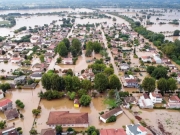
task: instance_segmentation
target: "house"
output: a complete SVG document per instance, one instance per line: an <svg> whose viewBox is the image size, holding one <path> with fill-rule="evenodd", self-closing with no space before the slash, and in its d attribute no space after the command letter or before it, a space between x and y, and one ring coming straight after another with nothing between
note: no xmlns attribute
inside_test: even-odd
<svg viewBox="0 0 180 135"><path fill-rule="evenodd" d="M19 114L17 110L16 109L16 108L8 110L7 110L4 112L5 116L8 121L11 120L15 119L19 117Z"/></svg>
<svg viewBox="0 0 180 135"><path fill-rule="evenodd" d="M156 92L151 92L149 95L150 98L153 103L162 103L163 99L162 95L160 93Z"/></svg>
<svg viewBox="0 0 180 135"><path fill-rule="evenodd" d="M4 98L4 94L2 90L0 90L0 99L3 99Z"/></svg>
<svg viewBox="0 0 180 135"><path fill-rule="evenodd" d="M130 104L136 104L137 102L136 103L136 98L132 96L128 97L126 97L125 96L123 105L125 108L129 108L130 106Z"/></svg>
<svg viewBox="0 0 180 135"><path fill-rule="evenodd" d="M34 73L33 74L32 73L30 77L31 79L40 80L42 77L42 73Z"/></svg>
<svg viewBox="0 0 180 135"><path fill-rule="evenodd" d="M132 75L125 75L123 83L124 87L133 88L138 88L139 87L138 80Z"/></svg>
<svg viewBox="0 0 180 135"><path fill-rule="evenodd" d="M74 107L79 108L80 106L79 100L77 99L75 99L74 102Z"/></svg>
<svg viewBox="0 0 180 135"><path fill-rule="evenodd" d="M152 62L151 57L149 56L142 56L140 57L141 59L144 63L148 62Z"/></svg>
<svg viewBox="0 0 180 135"><path fill-rule="evenodd" d="M123 113L123 109L122 111L121 107L116 107L118 108L115 108L111 110L106 112L100 116L100 120L102 120L105 124L108 119L109 118L114 115L115 116L117 116Z"/></svg>
<svg viewBox="0 0 180 135"><path fill-rule="evenodd" d="M7 110L12 109L12 101L10 99L7 99L0 101L0 111L4 111Z"/></svg>
<svg viewBox="0 0 180 135"><path fill-rule="evenodd" d="M46 128L48 129L42 129L40 135L56 135L56 130L51 128Z"/></svg>
<svg viewBox="0 0 180 135"><path fill-rule="evenodd" d="M73 62L72 58L64 58L62 61L63 64L73 64Z"/></svg>
<svg viewBox="0 0 180 135"><path fill-rule="evenodd" d="M9 127L2 130L0 130L0 135L19 135L15 127L13 126L14 127Z"/></svg>
<svg viewBox="0 0 180 135"><path fill-rule="evenodd" d="M49 113L48 122L47 120L47 125L48 125L53 128L57 125L62 125L62 127L88 127L89 123L88 117L88 113L69 113L69 111L52 111Z"/></svg>
<svg viewBox="0 0 180 135"><path fill-rule="evenodd" d="M33 65L32 68L33 71L38 71L36 70L40 71L43 71L47 69L49 65L47 63L43 63L39 64L41 63L37 63Z"/></svg>
<svg viewBox="0 0 180 135"><path fill-rule="evenodd" d="M100 135L126 135L126 131L125 133L124 129L101 129L100 131Z"/></svg>
<svg viewBox="0 0 180 135"><path fill-rule="evenodd" d="M120 68L122 71L127 70L131 67L127 64L125 63L121 63L123 64L120 64Z"/></svg>
<svg viewBox="0 0 180 135"><path fill-rule="evenodd" d="M16 78L15 77L14 82L16 84L25 84L26 80L26 76L20 76Z"/></svg>
<svg viewBox="0 0 180 135"><path fill-rule="evenodd" d="M140 108L153 108L154 107L153 103L149 97L145 92L140 98L138 102Z"/></svg>
<svg viewBox="0 0 180 135"><path fill-rule="evenodd" d="M129 135L147 135L147 131L145 127L144 127L139 124L133 124L135 125L132 124L130 125L126 125L126 134Z"/></svg>
<svg viewBox="0 0 180 135"><path fill-rule="evenodd" d="M18 57L13 57L15 58L11 58L11 62L14 63L18 63L22 61L22 58Z"/></svg>
<svg viewBox="0 0 180 135"><path fill-rule="evenodd" d="M94 81L95 76L91 68L90 69L86 69L82 75L78 77L81 79L88 79L86 80Z"/></svg>
<svg viewBox="0 0 180 135"><path fill-rule="evenodd" d="M169 101L167 105L167 108L180 108L180 100L178 96L171 96L169 99Z"/></svg>
<svg viewBox="0 0 180 135"><path fill-rule="evenodd" d="M155 53L153 54L153 58L156 63L157 64L161 64L162 62L162 61L159 54Z"/></svg>

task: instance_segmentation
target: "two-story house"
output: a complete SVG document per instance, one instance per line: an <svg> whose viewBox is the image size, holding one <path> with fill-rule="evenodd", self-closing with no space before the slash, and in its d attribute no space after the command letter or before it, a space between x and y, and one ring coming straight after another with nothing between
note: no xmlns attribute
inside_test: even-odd
<svg viewBox="0 0 180 135"><path fill-rule="evenodd" d="M160 93L156 92L151 92L149 95L150 98L153 103L162 103L163 99L162 95Z"/></svg>
<svg viewBox="0 0 180 135"><path fill-rule="evenodd" d="M169 101L167 105L168 108L180 108L180 100L178 96L171 96L169 99Z"/></svg>
<svg viewBox="0 0 180 135"><path fill-rule="evenodd" d="M124 84L123 82L124 87L137 88L139 86L138 81L135 77L131 75L128 75L124 77Z"/></svg>
<svg viewBox="0 0 180 135"><path fill-rule="evenodd" d="M12 109L12 101L10 99L7 99L0 101L0 111L5 111L11 109Z"/></svg>
<svg viewBox="0 0 180 135"><path fill-rule="evenodd" d="M145 93L139 98L138 103L140 108L153 108L154 106L154 105L150 98L149 98L148 94Z"/></svg>

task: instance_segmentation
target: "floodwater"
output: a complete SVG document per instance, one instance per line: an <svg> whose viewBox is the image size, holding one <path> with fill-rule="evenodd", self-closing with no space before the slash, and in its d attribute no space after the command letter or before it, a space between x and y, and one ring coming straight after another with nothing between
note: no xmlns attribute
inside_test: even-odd
<svg viewBox="0 0 180 135"><path fill-rule="evenodd" d="M87 112L89 117L89 125L92 125L99 129L104 128L122 128L123 125L130 124L130 120L128 119L126 115L122 114L119 116L118 117L116 122L112 123L104 123L99 120L99 113L103 111L106 111L107 109L106 105L104 105L104 98L99 97L95 98L92 98L92 101L89 107L86 107L74 108L73 103L74 102L66 98L58 100L49 101L45 100L41 100L41 101L40 105L42 109L42 113L41 114L37 120L37 126L36 126L38 130L45 128L48 128L48 125L45 123L48 118L50 110L51 111L66 111L78 113L79 112ZM84 130L82 127L81 130Z"/></svg>
<svg viewBox="0 0 180 135"><path fill-rule="evenodd" d="M158 125L158 120L160 120L160 121L163 125L166 131L170 132L171 133L173 134L171 135L179 135L180 128L179 124L180 126L180 111L173 110L155 109L139 109L139 107L133 107L133 111L140 112L139 116L145 121L148 125L153 126L157 129Z"/></svg>

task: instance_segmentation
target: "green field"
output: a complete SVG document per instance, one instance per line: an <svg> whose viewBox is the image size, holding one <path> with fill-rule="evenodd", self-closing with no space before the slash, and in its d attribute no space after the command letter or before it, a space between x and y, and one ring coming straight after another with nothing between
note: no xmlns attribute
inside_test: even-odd
<svg viewBox="0 0 180 135"><path fill-rule="evenodd" d="M9 21L3 20L5 21L0 21L0 25L6 25L10 23Z"/></svg>

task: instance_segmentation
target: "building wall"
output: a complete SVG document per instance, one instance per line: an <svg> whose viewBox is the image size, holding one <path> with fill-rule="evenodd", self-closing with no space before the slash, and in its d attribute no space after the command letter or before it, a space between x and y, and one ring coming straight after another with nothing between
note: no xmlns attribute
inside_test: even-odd
<svg viewBox="0 0 180 135"><path fill-rule="evenodd" d="M65 127L73 127L71 128L76 127L88 127L88 123L86 124L63 124L60 126ZM55 125L48 125L52 128L55 128L57 126Z"/></svg>
<svg viewBox="0 0 180 135"><path fill-rule="evenodd" d="M0 94L0 99L4 98L4 94L2 94L4 93Z"/></svg>
<svg viewBox="0 0 180 135"><path fill-rule="evenodd" d="M107 120L108 119L105 119L100 116L100 120L104 122L105 124Z"/></svg>

